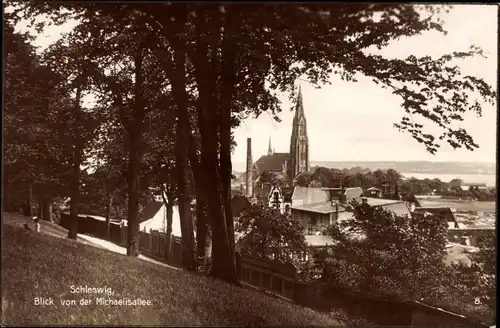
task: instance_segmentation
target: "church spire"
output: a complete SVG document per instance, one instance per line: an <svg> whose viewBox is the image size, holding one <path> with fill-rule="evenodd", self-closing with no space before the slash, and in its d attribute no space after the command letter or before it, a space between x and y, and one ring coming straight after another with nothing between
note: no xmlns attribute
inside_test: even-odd
<svg viewBox="0 0 500 328"><path fill-rule="evenodd" d="M306 117L305 119L303 99L300 85L299 84L298 96L294 119L293 120L293 124L290 148L291 167L289 173L290 178L293 179L300 173L305 172L309 170L309 161L307 128Z"/></svg>
<svg viewBox="0 0 500 328"><path fill-rule="evenodd" d="M272 155L273 153L273 151L271 145L271 137L269 137L269 142L268 151L268 155Z"/></svg>
<svg viewBox="0 0 500 328"><path fill-rule="evenodd" d="M298 97L296 111L295 115L296 117L297 118L301 118L299 117L304 116L303 100L302 96L301 87L299 84Z"/></svg>

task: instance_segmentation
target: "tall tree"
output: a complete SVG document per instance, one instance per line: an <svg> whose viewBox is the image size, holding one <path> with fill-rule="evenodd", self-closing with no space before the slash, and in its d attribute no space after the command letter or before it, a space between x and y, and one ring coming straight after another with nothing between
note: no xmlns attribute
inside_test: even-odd
<svg viewBox="0 0 500 328"><path fill-rule="evenodd" d="M76 31L52 45L44 54L45 60L50 68L59 74L63 77L60 87L71 98L73 103L68 109L66 125L59 127L71 134L67 141L70 146L69 156L68 160L70 167L70 221L68 237L76 240L78 228L78 214L80 202L81 184L82 177L81 168L85 163L86 156L85 152L91 147L94 140L94 133L99 124L99 120L91 109L83 107L83 96L89 91L91 86L89 73L86 68L86 63L88 60L85 45Z"/></svg>
<svg viewBox="0 0 500 328"><path fill-rule="evenodd" d="M29 13L52 13L55 18L61 18L61 8L69 8L89 18L97 12L108 13L116 22L131 14L146 13L138 26L149 26L151 38L167 53L174 53L174 59L170 56L171 65L162 65L175 93L178 110L186 108L183 91L195 95L201 141L201 162L207 177L203 187L208 198L208 207L214 237L213 254L213 275L229 281L237 281L233 250L234 237L231 233L232 221L228 215L227 180L227 146L230 136L227 132L228 121L268 111L276 117L280 110L277 92L289 91L294 98L293 83L299 77L307 77L312 84L320 85L329 81L331 74L339 74L344 79L355 82L356 73L365 75L402 98L403 120L395 127L409 133L431 153L435 153L443 141L455 148L462 147L472 150L478 147L467 131L454 127L453 122L460 121L464 112L481 113L481 100L471 101L471 94L479 95L487 102L493 102L496 94L483 80L470 76L462 76L452 61L482 54L481 50L475 47L466 52L457 52L437 58L411 56L405 59L388 59L369 51L374 48L382 48L395 39L417 35L430 30L444 31L435 15L442 6L418 6L402 4L296 4L292 6L280 4L155 4L118 4L82 3L40 5L32 2L26 5ZM177 73L180 68L171 63L185 54L192 66L181 79ZM443 133L434 137L423 122L435 123ZM191 90L182 80L189 76L196 82ZM228 40L234 43L227 47ZM428 99L437 100L429 104Z"/></svg>

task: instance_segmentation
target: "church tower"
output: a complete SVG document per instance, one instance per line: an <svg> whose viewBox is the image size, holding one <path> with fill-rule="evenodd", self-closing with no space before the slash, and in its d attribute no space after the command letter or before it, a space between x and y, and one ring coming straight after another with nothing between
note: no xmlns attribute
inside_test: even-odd
<svg viewBox="0 0 500 328"><path fill-rule="evenodd" d="M290 163L289 174L291 179L294 179L299 173L308 171L309 169L308 139L307 132L307 126L304 111L302 95L300 86L299 85L298 99L294 117L292 131L290 149Z"/></svg>

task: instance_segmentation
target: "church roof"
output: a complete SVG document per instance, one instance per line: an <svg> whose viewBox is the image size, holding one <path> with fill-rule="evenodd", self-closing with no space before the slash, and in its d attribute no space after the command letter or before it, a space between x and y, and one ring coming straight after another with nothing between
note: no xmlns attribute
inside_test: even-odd
<svg viewBox="0 0 500 328"><path fill-rule="evenodd" d="M262 156L254 163L259 172L270 171L276 171L283 172L283 166L290 158L290 153L273 153L275 154Z"/></svg>

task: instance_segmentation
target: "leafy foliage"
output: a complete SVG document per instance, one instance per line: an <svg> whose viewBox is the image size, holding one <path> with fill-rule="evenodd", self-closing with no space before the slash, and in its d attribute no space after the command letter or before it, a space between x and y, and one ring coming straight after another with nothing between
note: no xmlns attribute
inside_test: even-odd
<svg viewBox="0 0 500 328"><path fill-rule="evenodd" d="M446 142L454 148L463 147L472 150L478 147L468 132L453 124L461 121L465 112L480 114L483 103L493 103L495 95L492 88L479 78L462 75L454 64L455 60L483 54L480 49L473 47L467 52L457 52L434 59L429 57L420 58L390 59L374 54L371 49L386 47L392 40L420 34L431 30L445 32L436 16L442 7L399 4L343 4L303 3L290 6L281 4L183 4L165 3L152 5L139 3L118 4L94 2L29 2L16 4L18 10L12 15L32 19L44 13L49 21L59 24L70 17L77 18L80 22L73 35L80 42L72 43L76 48L85 50L82 57L92 78L91 82L99 91L99 99L109 110L109 122L119 121L127 132L129 139L131 167L142 166L139 142L144 135L147 112L162 105L165 95L171 90L177 123L176 166L180 168L185 157L180 147L191 128L191 118L186 118L192 107L197 117L196 123L200 134L200 164L206 174L199 185L206 195L214 236L214 270L216 276L231 281L236 280L232 218L230 208L231 148L234 144L231 131L243 118L269 112L276 120L281 110L277 92L287 92L295 99L293 86L296 79L304 76L316 87L328 82L332 74L337 74L346 80L355 82L358 74L368 76L401 97L404 115L397 128L409 134L434 154L442 142ZM438 136L430 135L422 122L435 123L443 133ZM136 65L139 54L142 62L140 75ZM134 172L129 179L131 187L138 177ZM481 101L469 101L471 94L480 96ZM129 206L129 212L134 213L137 208ZM178 187L185 190L183 182Z"/></svg>
<svg viewBox="0 0 500 328"><path fill-rule="evenodd" d="M301 223L293 218L260 204L253 204L250 211L244 211L241 216L235 229L235 231L245 234L244 240L241 248L255 254L260 254L264 256L274 256L285 261L297 262L297 254L305 252L307 246L305 242L305 238L302 232L302 227Z"/></svg>
<svg viewBox="0 0 500 328"><path fill-rule="evenodd" d="M284 179L282 175L276 172L270 171L264 171L260 176L259 182L265 184L270 184L274 186L278 186L280 187L284 185Z"/></svg>
<svg viewBox="0 0 500 328"><path fill-rule="evenodd" d="M354 287L368 291L396 293L399 297L414 298L423 290L434 282L444 265L447 224L437 217L430 216L410 218L398 215L381 207L372 207L366 204L360 204L353 202L354 217L340 222L332 226L330 232L334 240L338 241L332 249L331 258L325 263L325 279L342 287ZM347 266L352 266L353 274L349 274L348 280L343 281L341 272Z"/></svg>

